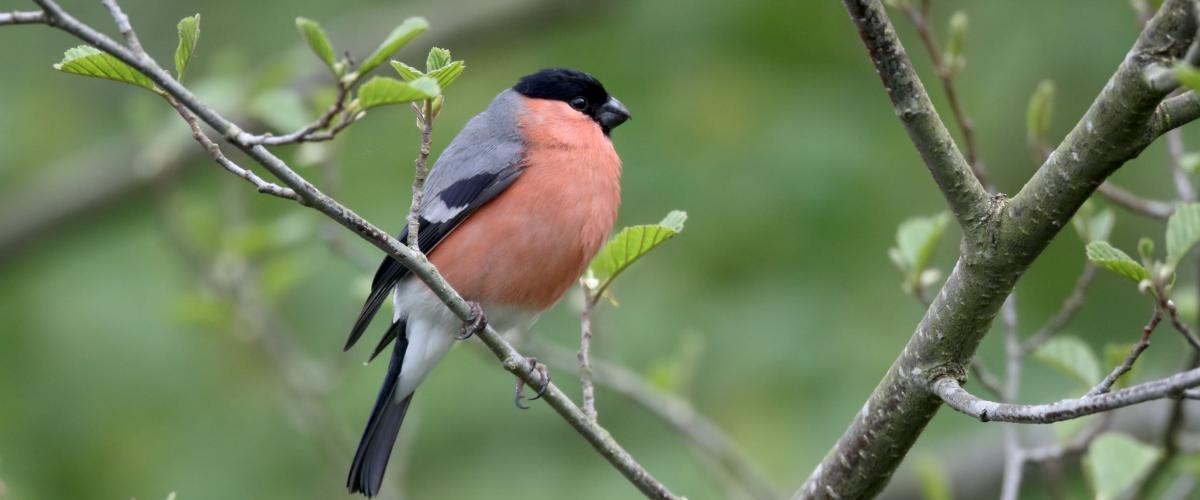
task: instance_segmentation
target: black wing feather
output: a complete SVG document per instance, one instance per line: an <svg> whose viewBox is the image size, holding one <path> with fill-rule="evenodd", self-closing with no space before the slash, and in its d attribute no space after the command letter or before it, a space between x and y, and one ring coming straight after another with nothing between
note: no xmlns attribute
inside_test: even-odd
<svg viewBox="0 0 1200 500"><path fill-rule="evenodd" d="M515 167L497 172L486 172L455 182L437 194L448 208L466 207L453 217L443 222L432 222L421 217L418 235L418 245L423 253L429 253L472 213L508 187L520 173L520 169ZM390 256L385 256L373 279L371 292L365 302L343 349L348 351L361 337L391 291L411 271ZM385 333L372 355L373 360L396 336ZM401 242L407 242L408 231L406 227L398 237Z"/></svg>
<svg viewBox="0 0 1200 500"><path fill-rule="evenodd" d="M405 332L405 321L394 322L388 332L391 337L402 339L396 343L388 371L357 449L347 480L347 487L351 493L361 493L369 497L378 495L387 464L400 427L412 400L412 394L399 401L395 400L399 377L408 342Z"/></svg>

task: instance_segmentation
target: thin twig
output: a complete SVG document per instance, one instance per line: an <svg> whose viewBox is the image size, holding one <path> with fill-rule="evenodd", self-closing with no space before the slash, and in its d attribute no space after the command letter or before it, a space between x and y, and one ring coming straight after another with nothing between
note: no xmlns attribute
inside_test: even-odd
<svg viewBox="0 0 1200 500"><path fill-rule="evenodd" d="M346 105L349 98L349 92L353 82L348 84L339 80L337 84L337 95L333 104L322 113L318 119L296 131L287 134L276 136L269 133L248 137L247 142L265 145L280 145L331 140L342 130L354 120L353 113L346 112ZM333 119L341 113L343 118L333 128L326 130L333 123Z"/></svg>
<svg viewBox="0 0 1200 500"><path fill-rule="evenodd" d="M64 10L53 0L33 0L47 13L47 23L76 37L112 55L145 75L160 88L194 113L199 119L224 135L226 141L238 147L297 193L298 201L319 211L351 230L413 271L460 320L469 321L472 315L470 306L446 281L421 253L415 252L351 210L322 192L264 147L247 141L251 136L210 107L204 104L149 57L140 58L108 37L76 19ZM677 497L638 463L607 431L591 420L556 386L550 382L542 399L551 407L607 460L647 497L659 499L673 499ZM493 327L488 326L477 335L501 362L506 370L532 385L540 385L543 381L528 359L515 350Z"/></svg>
<svg viewBox="0 0 1200 500"><path fill-rule="evenodd" d="M1168 311L1171 322L1174 327L1184 338L1193 349L1200 350L1200 341L1187 325L1183 323L1178 314L1178 310L1173 301L1166 299L1160 305Z"/></svg>
<svg viewBox="0 0 1200 500"><path fill-rule="evenodd" d="M101 0L101 2L108 10L116 25L118 30L126 41L129 48L136 55L142 57L146 57L146 53L132 27L129 19L115 0Z"/></svg>
<svg viewBox="0 0 1200 500"><path fill-rule="evenodd" d="M1174 207L1169 203L1162 201L1142 198L1135 194L1117 186L1110 182L1105 182L1098 187L1096 192L1115 204L1120 206L1136 214L1159 220L1166 220L1174 211Z"/></svg>
<svg viewBox="0 0 1200 500"><path fill-rule="evenodd" d="M421 124L421 140L419 153L414 165L415 169L412 191L411 207L407 219L408 234L407 239L408 246L415 251L420 251L418 234L424 184L429 172L427 165L428 158L431 152L431 138L434 119L432 108L432 99L425 99L423 109L417 116Z"/></svg>
<svg viewBox="0 0 1200 500"><path fill-rule="evenodd" d="M590 358L590 347L592 335L591 319L598 299L589 292L590 288L585 285L580 287L584 298L584 304L581 313L581 327L580 348L577 354L577 359L579 364L582 405L584 413L594 420L598 419L598 414L595 404L595 390L593 380L593 375Z"/></svg>
<svg viewBox="0 0 1200 500"><path fill-rule="evenodd" d="M965 228L973 226L985 217L990 205L990 197L953 141L933 106L900 41L881 3L856 0L843 0L875 67L882 80L898 116L961 226Z"/></svg>
<svg viewBox="0 0 1200 500"><path fill-rule="evenodd" d="M0 13L0 26L5 25L34 24L43 24L47 21L43 11L12 11L5 13Z"/></svg>
<svg viewBox="0 0 1200 500"><path fill-rule="evenodd" d="M908 6L905 11L917 32L930 57L963 139L965 159L982 185L986 187L991 185L988 179L986 168L980 157L973 123L967 114L958 96L954 79L954 71L944 59L935 35L929 24L930 2L924 2L920 9Z"/></svg>
<svg viewBox="0 0 1200 500"><path fill-rule="evenodd" d="M1074 399L1065 399L1051 403L1030 405L1001 403L978 398L962 388L958 381L950 377L939 377L930 387L931 391L942 399L947 405L960 412L984 422L996 421L1029 424L1043 424L1069 420L1097 413L1109 411L1148 401L1175 397L1183 391L1200 385L1200 369L1193 369L1164 378L1128 387L1117 391Z"/></svg>
<svg viewBox="0 0 1200 500"><path fill-rule="evenodd" d="M1149 347L1151 334L1162 319L1162 310L1155 304L1151 318L1143 328L1140 338L1130 349L1130 351L1122 363L1111 371L1103 380L1086 393L1085 397L1100 395L1109 392L1112 386L1120 377L1129 372L1140 355Z"/></svg>
<svg viewBox="0 0 1200 500"><path fill-rule="evenodd" d="M225 156L218 145L204 133L198 120L193 113L170 96L165 96L166 100L179 114L191 129L193 138L201 145L216 162L231 173L246 180L256 187L258 192L290 200L298 200L298 196L294 190L265 181L255 173L236 164Z"/></svg>
<svg viewBox="0 0 1200 500"><path fill-rule="evenodd" d="M737 481L741 489L749 493L751 497L760 500L778 499L782 497L762 471L743 454L732 440L717 424L706 417L686 398L660 390L635 371L621 365L601 360L593 360L592 365L595 383L636 403L652 415L661 419L682 435L695 450L713 459L713 463L720 465L729 476ZM570 369L576 361L569 351L543 342L536 342L533 347L538 357L550 365L563 369Z"/></svg>

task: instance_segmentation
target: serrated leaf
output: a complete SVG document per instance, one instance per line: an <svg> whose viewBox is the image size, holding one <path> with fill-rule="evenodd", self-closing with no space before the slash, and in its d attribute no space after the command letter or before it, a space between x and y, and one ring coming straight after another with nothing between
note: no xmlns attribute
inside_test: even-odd
<svg viewBox="0 0 1200 500"><path fill-rule="evenodd" d="M1167 250L1167 262L1173 267L1179 263L1196 243L1200 241L1200 203L1189 203L1178 206L1168 220L1166 236Z"/></svg>
<svg viewBox="0 0 1200 500"><path fill-rule="evenodd" d="M302 17L297 17L295 21L296 26L313 52L337 75L339 71L336 61L335 51L332 44L323 28L316 21Z"/></svg>
<svg viewBox="0 0 1200 500"><path fill-rule="evenodd" d="M360 108L365 110L376 106L394 104L403 104L436 97L440 92L437 82L433 78L427 77L418 78L410 82L405 82L391 77L374 77L358 90L358 100Z"/></svg>
<svg viewBox="0 0 1200 500"><path fill-rule="evenodd" d="M192 16L183 18L178 24L177 28L179 41L175 55L175 64L177 72L177 79L182 82L188 65L197 45L200 32L200 13Z"/></svg>
<svg viewBox="0 0 1200 500"><path fill-rule="evenodd" d="M1162 451L1124 434L1109 432L1098 437L1091 445L1083 460L1085 473L1097 500L1111 500L1120 498L1139 482L1161 455Z"/></svg>
<svg viewBox="0 0 1200 500"><path fill-rule="evenodd" d="M420 17L413 17L407 19L394 29L389 35L370 56L366 58L356 71L358 75L365 75L390 57L398 50L414 38L427 30L429 26L427 21Z"/></svg>
<svg viewBox="0 0 1200 500"><path fill-rule="evenodd" d="M408 81L412 81L425 75L424 73L402 62L393 60L391 64L395 70L399 73L403 80Z"/></svg>
<svg viewBox="0 0 1200 500"><path fill-rule="evenodd" d="M1091 348L1083 341L1076 337L1068 335L1059 335L1050 339L1033 353L1035 358L1074 379L1086 387L1090 387L1101 379L1101 372L1099 364Z"/></svg>
<svg viewBox="0 0 1200 500"><path fill-rule="evenodd" d="M1093 241L1087 245L1086 250L1088 259L1098 265L1116 273L1138 282L1149 278L1149 273L1141 264L1135 261L1122 251L1103 241Z"/></svg>
<svg viewBox="0 0 1200 500"><path fill-rule="evenodd" d="M147 77L115 57L94 47L84 45L69 49L65 52L63 61L53 66L57 70L69 73L117 81L136 85L153 91L157 88Z"/></svg>
<svg viewBox="0 0 1200 500"><path fill-rule="evenodd" d="M914 274L918 274L928 266L932 258L937 245L950 219L948 213L943 212L933 216L925 217L917 217L906 220L899 225L896 236L897 246L891 257L902 262L902 270Z"/></svg>
<svg viewBox="0 0 1200 500"><path fill-rule="evenodd" d="M1177 80L1183 85L1193 90L1200 90L1200 70L1183 61L1174 66L1174 73Z"/></svg>
<svg viewBox="0 0 1200 500"><path fill-rule="evenodd" d="M600 284L591 291L594 293L600 293L607 289L613 280L633 263L661 244L682 232L687 216L686 212L676 210L671 212L658 224L633 226L624 228L600 250L592 261L589 270Z"/></svg>
<svg viewBox="0 0 1200 500"><path fill-rule="evenodd" d="M449 50L437 47L432 47L427 57L427 72L431 73L444 67L451 62L451 55Z"/></svg>
<svg viewBox="0 0 1200 500"><path fill-rule="evenodd" d="M437 80L439 86L443 91L459 77L465 68L464 61L455 61L430 72L428 76Z"/></svg>

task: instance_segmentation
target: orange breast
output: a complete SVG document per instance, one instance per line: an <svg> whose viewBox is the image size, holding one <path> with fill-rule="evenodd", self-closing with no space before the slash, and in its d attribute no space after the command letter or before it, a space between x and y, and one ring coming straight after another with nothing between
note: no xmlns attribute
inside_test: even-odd
<svg viewBox="0 0 1200 500"><path fill-rule="evenodd" d="M512 305L540 311L549 308L574 284L611 231L620 201L620 161L610 141L593 120L559 101L525 99L527 111L520 119L520 127L527 142L526 169L509 188L478 210L448 236L430 255L431 261L465 298L487 304Z"/></svg>

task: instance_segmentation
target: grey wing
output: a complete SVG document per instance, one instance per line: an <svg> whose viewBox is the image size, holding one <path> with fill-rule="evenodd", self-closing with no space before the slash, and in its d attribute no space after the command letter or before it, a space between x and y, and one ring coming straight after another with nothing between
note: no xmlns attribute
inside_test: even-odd
<svg viewBox="0 0 1200 500"><path fill-rule="evenodd" d="M512 184L521 173L524 147L516 122L521 105L519 96L507 89L495 99L486 111L471 119L461 132L454 138L436 162L424 186L419 231L419 248L426 253L431 251L465 219L478 208L494 198ZM408 269L389 256L382 262L374 277L370 293L352 329L344 349L348 350L357 342L391 290L409 273ZM394 337L390 328L373 353L372 358L384 349ZM402 242L407 240L407 226L398 236Z"/></svg>

